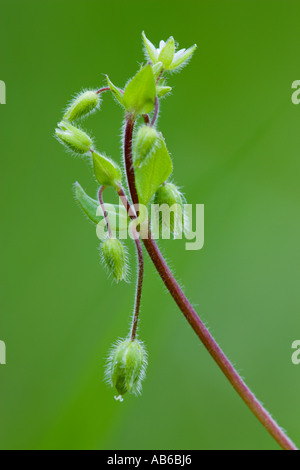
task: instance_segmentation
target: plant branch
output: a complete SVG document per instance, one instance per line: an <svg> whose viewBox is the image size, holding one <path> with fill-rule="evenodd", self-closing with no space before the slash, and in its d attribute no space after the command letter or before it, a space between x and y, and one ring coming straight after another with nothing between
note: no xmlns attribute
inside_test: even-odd
<svg viewBox="0 0 300 470"><path fill-rule="evenodd" d="M152 237L150 231L148 238L143 240L144 244L151 259L164 283L175 301L189 323L201 341L234 388L249 408L275 440L284 450L297 450L296 446L288 437L258 400L245 383L203 323L183 292L163 257L155 241ZM129 118L126 125L125 135L124 150L125 166L127 174L127 180L133 204L138 206L139 202L135 182L135 178L132 159L132 137L134 121ZM129 203L122 199L126 208L128 208ZM130 210L129 214L131 218L135 218Z"/></svg>
<svg viewBox="0 0 300 470"><path fill-rule="evenodd" d="M153 117L151 123L152 128L155 124L157 120L159 112L159 100L157 96L155 98L155 109Z"/></svg>
<svg viewBox="0 0 300 470"><path fill-rule="evenodd" d="M99 94L105 91L110 91L110 87L104 87L102 88L97 91L96 90L96 94Z"/></svg>
<svg viewBox="0 0 300 470"><path fill-rule="evenodd" d="M143 250L141 242L138 234L135 229L133 234L137 250L138 260L138 275L136 289L136 296L132 326L131 335L131 340L134 341L136 334L139 316L141 301L143 282L144 267Z"/></svg>
<svg viewBox="0 0 300 470"><path fill-rule="evenodd" d="M128 185L133 205L134 204L138 209L138 196L136 187L135 182L135 177L132 159L132 140L134 125L135 121L133 117L129 115L126 120L125 134L124 139L124 154L125 166L127 178ZM129 154L131 157L127 158Z"/></svg>
<svg viewBox="0 0 300 470"><path fill-rule="evenodd" d="M144 269L144 265L143 250L139 235L134 225L132 225L131 228L136 246L137 253L138 259L138 272L136 290L136 295L135 302L134 313L131 331L131 340L134 341L136 334L139 316L141 301L143 281ZM118 194L123 204L126 209L128 214L131 219L136 219L136 213L131 207L128 200L123 188L119 188Z"/></svg>

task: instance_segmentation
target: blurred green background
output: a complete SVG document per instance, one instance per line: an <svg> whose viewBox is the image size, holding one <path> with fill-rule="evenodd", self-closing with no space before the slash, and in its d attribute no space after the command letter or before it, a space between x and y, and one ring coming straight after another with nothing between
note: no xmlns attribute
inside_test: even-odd
<svg viewBox="0 0 300 470"><path fill-rule="evenodd" d="M291 343L299 337L300 220L299 216L300 138L300 108L291 103L291 83L299 78L299 24L300 6L298 1L254 0L134 1L0 0L0 77L7 85L7 104L0 107L1 138L1 320L0 338L7 344L7 366L0 366L0 449L278 449L276 444L233 391L165 290L152 265L147 260L140 333L149 350L149 369L141 398L127 396L121 405L113 399L114 392L103 383L104 358L113 341L127 333L134 297L134 277L130 285L113 285L100 265L95 230L83 216L73 200L72 185L77 179L92 196L96 189L91 168L79 159L70 157L53 137L54 129L69 98L83 87L99 87L105 83L104 72L122 87L143 60L141 33L142 29L155 44L173 34L182 48L198 43L198 50L189 66L169 79L175 93L163 102L159 124L175 162L174 180L183 187L189 203L205 203L205 247L199 252L184 251L184 241L162 242L161 246L193 304L245 379L279 422L300 445L299 415L300 411L299 388L300 366L291 365ZM98 149L120 161L121 108L106 94L100 111L85 123L96 139ZM135 256L131 246L133 273Z"/></svg>

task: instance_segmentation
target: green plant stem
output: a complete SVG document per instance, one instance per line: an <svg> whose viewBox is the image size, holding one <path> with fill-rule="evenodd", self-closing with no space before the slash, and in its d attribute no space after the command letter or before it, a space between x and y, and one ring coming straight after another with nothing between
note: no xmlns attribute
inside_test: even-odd
<svg viewBox="0 0 300 470"><path fill-rule="evenodd" d="M138 260L138 271L136 289L135 303L134 312L131 330L131 339L133 342L136 336L137 329L140 310L143 283L144 269L144 264L143 249L142 244L140 240L139 235L135 227L136 226L132 226L132 230L134 241L135 241ZM136 213L131 207L124 191L123 188L119 188L118 194L122 202L126 209L128 214L132 219L136 219Z"/></svg>
<svg viewBox="0 0 300 470"><path fill-rule="evenodd" d="M143 240L144 244L151 259L164 283L178 306L193 329L208 351L234 388L249 408L275 440L284 450L297 450L297 448L257 399L243 380L212 336L201 320L183 292L167 264L150 232L148 238ZM132 159L132 139L134 123L129 117L126 123L124 142L124 156L128 185L133 204L137 207L139 202L135 182L135 178ZM129 203L124 201L125 208L128 208ZM135 218L130 210L129 214L131 218Z"/></svg>
<svg viewBox="0 0 300 470"><path fill-rule="evenodd" d="M157 95L155 98L155 108L153 117L150 125L153 127L155 124L157 120L159 112L159 101Z"/></svg>

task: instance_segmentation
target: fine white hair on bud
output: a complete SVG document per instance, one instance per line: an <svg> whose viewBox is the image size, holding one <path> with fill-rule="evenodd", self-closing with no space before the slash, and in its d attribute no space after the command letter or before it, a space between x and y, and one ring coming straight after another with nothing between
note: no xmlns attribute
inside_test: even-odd
<svg viewBox="0 0 300 470"><path fill-rule="evenodd" d="M60 143L61 143L71 151L82 155L88 153L91 149L93 145L92 139L81 129L72 125L69 122L63 121L59 123L57 128L55 132L56 136Z"/></svg>
<svg viewBox="0 0 300 470"><path fill-rule="evenodd" d="M176 44L174 38L170 37L167 41L160 41L159 48L156 48L150 40L146 36L144 32L142 34L146 57L149 58L153 65L156 65L160 61L163 65L163 70L170 71L180 70L183 66L187 64L197 47L196 44L188 49L182 49L176 52Z"/></svg>
<svg viewBox="0 0 300 470"><path fill-rule="evenodd" d="M158 138L158 134L155 128L147 125L142 125L138 130L135 137L134 142L133 154L134 166L139 166L143 161L154 149Z"/></svg>
<svg viewBox="0 0 300 470"><path fill-rule="evenodd" d="M94 90L87 90L78 94L72 101L68 107L64 115L63 119L66 121L72 122L79 119L86 117L100 107L100 95Z"/></svg>
<svg viewBox="0 0 300 470"><path fill-rule="evenodd" d="M115 238L107 238L102 242L100 247L102 260L108 271L109 275L111 275L116 282L119 282L123 280L126 282L128 277L127 252L124 245L121 242L121 241Z"/></svg>
<svg viewBox="0 0 300 470"><path fill-rule="evenodd" d="M158 206L163 207L165 204L170 210L169 217L164 217L160 210L159 215L160 231L163 232L164 228L163 226L166 225L175 238L179 237L181 232L182 232L184 219L184 212L183 208L184 198L178 187L172 183L165 183L161 185L155 194L154 203Z"/></svg>
<svg viewBox="0 0 300 470"><path fill-rule="evenodd" d="M140 340L128 338L124 340L119 340L112 348L108 360L105 374L106 380L109 385L117 390L118 395L115 399L123 402L123 395L128 392L137 395L141 393L142 387L142 381L144 381L147 364L147 354L144 345Z"/></svg>

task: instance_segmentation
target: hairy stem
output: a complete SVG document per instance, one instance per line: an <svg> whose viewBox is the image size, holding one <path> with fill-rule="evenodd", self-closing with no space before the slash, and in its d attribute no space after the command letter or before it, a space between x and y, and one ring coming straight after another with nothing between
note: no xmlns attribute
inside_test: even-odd
<svg viewBox="0 0 300 470"><path fill-rule="evenodd" d="M297 448L257 399L243 380L212 336L201 320L183 292L167 264L150 232L148 238L143 240L144 244L151 259L164 283L175 301L189 323L201 341L234 388L249 408L275 440L284 450L297 450ZM132 137L134 121L128 119L126 124L124 148L125 168L126 168L128 185L133 204L138 207L139 200L135 183L135 178L132 160ZM125 207L128 207L128 201L123 201ZM131 210L129 215L133 218Z"/></svg>
<svg viewBox="0 0 300 470"><path fill-rule="evenodd" d="M132 139L135 120L132 116L128 116L126 120L125 134L124 139L124 153L125 167L127 178L128 185L130 192L132 203L138 207L138 196L136 187L135 182L135 177L132 159ZM127 157L130 155L130 158Z"/></svg>
<svg viewBox="0 0 300 470"><path fill-rule="evenodd" d="M159 112L159 101L157 95L155 98L155 108L153 117L151 122L151 126L154 126L157 120Z"/></svg>
<svg viewBox="0 0 300 470"><path fill-rule="evenodd" d="M109 87L104 87L102 88L97 91L96 90L96 94L99 94L105 91L110 91L110 87L108 86Z"/></svg>
<svg viewBox="0 0 300 470"><path fill-rule="evenodd" d="M138 259L138 272L136 290L136 295L135 302L134 313L131 331L131 340L134 341L136 334L139 316L141 301L143 281L144 269L144 265L143 250L139 235L134 225L131 227L136 247ZM123 204L126 209L128 214L131 219L136 219L136 213L130 205L126 195L122 187L118 189L118 194Z"/></svg>
<svg viewBox="0 0 300 470"><path fill-rule="evenodd" d="M136 289L136 297L134 311L134 315L132 325L131 336L131 340L134 341L136 334L139 316L140 310L142 292L143 280L144 269L143 250L141 242L138 234L135 230L134 236L137 250L138 260L138 275Z"/></svg>

